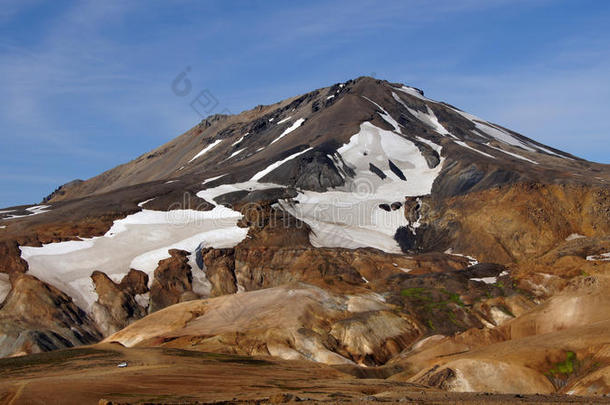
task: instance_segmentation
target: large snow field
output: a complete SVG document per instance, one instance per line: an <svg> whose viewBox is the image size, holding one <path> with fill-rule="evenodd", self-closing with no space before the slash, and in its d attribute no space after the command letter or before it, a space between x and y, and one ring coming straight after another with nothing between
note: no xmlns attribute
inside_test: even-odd
<svg viewBox="0 0 610 405"><path fill-rule="evenodd" d="M360 131L351 137L349 142L337 150L343 161L356 172L354 179L346 178L347 184L343 187L325 192L301 191L295 199L299 204L293 204L288 201L280 202L281 207L295 217L305 222L312 228L311 243L318 247L342 247L346 248L373 247L392 253L400 253L400 249L393 237L397 229L408 224L403 209L388 212L378 207L383 203L403 202L405 197L426 195L431 192L432 186L442 167L442 163L433 169L429 168L424 157L414 143L391 131L381 129L368 122L363 122L360 127ZM390 160L401 170L407 180L401 180L389 167ZM371 163L382 171L386 178L382 178L370 170Z"/></svg>
<svg viewBox="0 0 610 405"><path fill-rule="evenodd" d="M88 311L97 298L90 275L95 270L103 271L117 283L132 268L146 272L152 283L153 273L159 260L169 257L168 250L174 248L193 251L203 242L204 246L215 247L232 247L245 238L248 229L235 226L242 214L219 205L211 211L177 210L168 212L145 210L116 221L108 232L103 236L80 241L74 241L49 244L39 247L21 246L22 256L29 264L28 273L60 289L72 297L77 305ZM198 272L197 268L193 268L193 273Z"/></svg>

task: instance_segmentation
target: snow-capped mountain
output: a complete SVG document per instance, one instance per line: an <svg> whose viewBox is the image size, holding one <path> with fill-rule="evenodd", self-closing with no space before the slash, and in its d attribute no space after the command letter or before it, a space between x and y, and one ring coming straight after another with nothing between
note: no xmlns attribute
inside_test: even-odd
<svg viewBox="0 0 610 405"><path fill-rule="evenodd" d="M173 341L179 347L314 360L320 363L382 366L391 361L414 365L413 381L434 386L430 373L443 364L444 351L416 364L409 351L422 349L429 338L459 333L466 342L476 341L471 328L498 332L488 345L510 340L510 325L520 325L520 317L548 298L565 293L568 283L594 271L604 281L609 267L605 256L610 250L610 168L552 148L442 102L431 100L421 90L400 84L363 77L230 116L213 115L169 143L91 179L69 183L45 199L42 205L6 208L0 212L0 300L6 300L0 311L0 354L29 353L100 341L101 336L128 346ZM473 372L473 359L453 364L454 375L444 375L445 389L481 384ZM576 286L572 296L584 300L590 318L559 320L545 330L559 331L565 323L577 327L605 320ZM511 391L508 381L518 378L525 355L509 359L511 373L496 373L484 389ZM218 343L230 333L244 333L249 342ZM27 312L27 291L43 297ZM553 393L558 387L540 382L535 388ZM538 335L520 330L519 338ZM542 322L535 311L530 322ZM174 324L172 320L186 316L184 323ZM543 375L542 367L531 372Z"/></svg>

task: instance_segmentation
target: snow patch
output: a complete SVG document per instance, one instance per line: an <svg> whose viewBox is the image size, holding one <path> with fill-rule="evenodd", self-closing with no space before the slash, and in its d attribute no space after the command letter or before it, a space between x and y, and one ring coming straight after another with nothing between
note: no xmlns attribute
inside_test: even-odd
<svg viewBox="0 0 610 405"><path fill-rule="evenodd" d="M52 207L48 205L36 205L38 206L34 206L24 209L29 212L30 212L30 214L22 215L12 215L3 219L5 220L14 219L32 216L41 214L49 211L49 207L50 209ZM4 211L7 212L12 212L15 210L11 210L9 211Z"/></svg>
<svg viewBox="0 0 610 405"><path fill-rule="evenodd" d="M234 143L233 142L231 146L234 146L238 144L248 135L249 135L249 132L248 132L245 134L236 141Z"/></svg>
<svg viewBox="0 0 610 405"><path fill-rule="evenodd" d="M471 256L466 255L457 253L454 253L452 248L448 248L444 253L445 254L467 258L469 261L469 265L471 266L475 265L479 263L477 259Z"/></svg>
<svg viewBox="0 0 610 405"><path fill-rule="evenodd" d="M535 152L535 149L531 148L524 142L518 139L512 135L508 132L490 123L477 121L472 121L475 125L478 130L487 136L506 144L524 149L531 152Z"/></svg>
<svg viewBox="0 0 610 405"><path fill-rule="evenodd" d="M538 164L538 162L532 160L524 157L515 153L510 152L500 148L496 147L493 146L488 143L487 142L486 146L493 149L497 150L501 152L509 155L522 160L535 164Z"/></svg>
<svg viewBox="0 0 610 405"><path fill-rule="evenodd" d="M225 176L225 174L214 177L210 178L209 178L203 181L201 184L204 185L208 183L218 179L224 176Z"/></svg>
<svg viewBox="0 0 610 405"><path fill-rule="evenodd" d="M234 157L239 154L245 150L247 149L245 148L243 148L233 153L226 159L224 160L228 160Z"/></svg>
<svg viewBox="0 0 610 405"><path fill-rule="evenodd" d="M453 138L459 139L452 134L441 124L431 108L426 105L427 113L412 109L405 104L396 93L393 92L392 94L395 100L400 103L403 107L407 109L411 115L415 116L418 120L422 122L426 125L434 129L438 134L449 136Z"/></svg>
<svg viewBox="0 0 610 405"><path fill-rule="evenodd" d="M237 221L242 217L240 213L218 205L212 211L177 210L168 212L144 210L120 220L116 220L110 230L103 236L81 241L60 242L39 247L20 246L22 253L21 257L29 263L29 273L63 291L72 297L77 305L88 312L97 299L90 276L94 270L100 270L114 280L120 280L132 268L145 271L151 281L158 261L169 257L168 249L176 248L192 251L203 242L205 246L216 247L232 247L242 241L247 233L247 228L237 228Z"/></svg>
<svg viewBox="0 0 610 405"><path fill-rule="evenodd" d="M394 128L397 132L402 133L400 127L399 123L385 110L378 104L367 97L363 96L361 96L376 106L382 112L378 112L379 115L387 122L394 127Z"/></svg>
<svg viewBox="0 0 610 405"><path fill-rule="evenodd" d="M288 121L293 117L289 116L288 117L281 120L277 122L278 125Z"/></svg>
<svg viewBox="0 0 610 405"><path fill-rule="evenodd" d="M309 147L309 148L291 155L282 160L275 162L263 170L255 174L251 179L251 181L257 181L280 166L288 161L293 159L313 149L313 148Z"/></svg>
<svg viewBox="0 0 610 405"><path fill-rule="evenodd" d="M565 240L568 241L584 238L586 238L586 236L578 234L579 233L573 233L568 236L567 236Z"/></svg>
<svg viewBox="0 0 610 405"><path fill-rule="evenodd" d="M427 139L417 136L416 137L417 139L422 142L427 144L428 145L439 154L440 157L442 149L442 148L443 147Z"/></svg>
<svg viewBox="0 0 610 405"><path fill-rule="evenodd" d="M280 136L271 142L271 144L275 143L281 139L285 136L292 132L302 125L305 121L305 119L303 118L299 118L288 128L285 130L283 132Z"/></svg>
<svg viewBox="0 0 610 405"><path fill-rule="evenodd" d="M493 284L497 283L497 277L485 277L483 278L470 278L470 280L480 282L482 282L486 284Z"/></svg>
<svg viewBox="0 0 610 405"><path fill-rule="evenodd" d="M591 255L586 257L586 260L589 261L610 261L610 252L606 253L605 253L598 255Z"/></svg>
<svg viewBox="0 0 610 405"><path fill-rule="evenodd" d="M424 101L433 101L424 96L416 89L412 87L403 85L401 88L395 88L395 89L417 98Z"/></svg>
<svg viewBox="0 0 610 405"><path fill-rule="evenodd" d="M494 159L496 159L495 157L491 155L474 148L465 143L465 142L457 140L454 140L454 142L463 147L474 151L484 156Z"/></svg>
<svg viewBox="0 0 610 405"><path fill-rule="evenodd" d="M142 208L145 205L149 202L154 200L157 197L153 197L153 198L146 200L142 202L138 203L138 207Z"/></svg>
<svg viewBox="0 0 610 405"><path fill-rule="evenodd" d="M207 146L191 159L188 163L190 163L203 155L212 149L220 143L223 141L220 139L218 140L217 140Z"/></svg>
<svg viewBox="0 0 610 405"><path fill-rule="evenodd" d="M211 188L203 190L197 193L197 197L201 198L214 205L218 206L215 200L219 196L229 193L239 191L248 191L263 190L273 188L284 187L280 185L272 183L260 183L256 181L249 181L245 182L230 184L224 184Z"/></svg>

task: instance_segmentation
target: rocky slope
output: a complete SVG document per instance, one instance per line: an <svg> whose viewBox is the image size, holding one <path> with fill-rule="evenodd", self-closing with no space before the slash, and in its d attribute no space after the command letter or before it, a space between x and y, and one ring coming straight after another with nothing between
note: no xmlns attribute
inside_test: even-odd
<svg viewBox="0 0 610 405"><path fill-rule="evenodd" d="M334 365L347 373L449 391L483 391L513 393L564 393L597 396L610 393L607 329L610 252L610 167L579 159L443 103L428 99L419 89L364 77L231 116L211 116L166 145L91 179L66 183L39 205L0 209L0 339L3 357L100 342L118 342L134 351L180 349L248 356L261 356Z"/></svg>

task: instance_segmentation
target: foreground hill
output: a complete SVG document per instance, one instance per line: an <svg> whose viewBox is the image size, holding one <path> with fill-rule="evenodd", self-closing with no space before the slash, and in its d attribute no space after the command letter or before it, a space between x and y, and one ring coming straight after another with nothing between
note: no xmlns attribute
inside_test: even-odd
<svg viewBox="0 0 610 405"><path fill-rule="evenodd" d="M40 205L0 209L0 356L23 355L103 342L102 346L119 343L126 355L179 350L281 359L315 371L323 363L350 375L373 377L395 387L426 386L431 390L599 396L610 393L610 359L608 349L610 250L610 166L586 161L542 144L446 104L426 98L419 89L364 77L231 116L212 116L168 144L91 179L63 185Z"/></svg>

